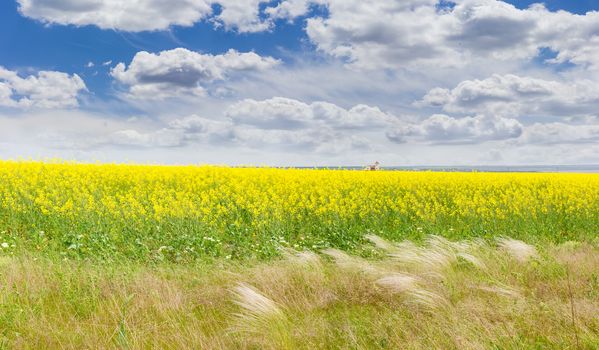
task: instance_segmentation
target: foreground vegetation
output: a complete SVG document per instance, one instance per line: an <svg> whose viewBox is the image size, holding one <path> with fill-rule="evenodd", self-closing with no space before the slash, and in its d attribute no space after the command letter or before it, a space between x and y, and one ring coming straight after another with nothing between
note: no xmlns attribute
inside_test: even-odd
<svg viewBox="0 0 599 350"><path fill-rule="evenodd" d="M393 244L369 235L373 244L363 248L372 250L372 259L363 259L330 248L319 254L285 250L282 258L269 262L182 265L170 263L152 267L131 262L104 266L78 260L58 261L27 256L1 258L0 267L0 348L13 349L175 349L445 349L599 349L599 246L570 242L536 248L514 240L453 242L432 236L422 246L407 242Z"/></svg>
<svg viewBox="0 0 599 350"><path fill-rule="evenodd" d="M0 161L0 242L3 254L19 255L28 252L51 258L68 258L109 261L168 262L186 263L209 259L269 259L279 255L278 247L318 250L333 247L357 253L365 242L364 236L368 231L396 241L407 238L419 241L428 234L438 234L455 239L507 235L534 243L543 242L592 241L599 230L599 176L580 174L528 174L381 172L176 166L93 165L58 163Z"/></svg>
<svg viewBox="0 0 599 350"><path fill-rule="evenodd" d="M173 167L0 161L0 349L144 349L157 348L198 349L430 348L449 349L599 349L599 179L598 175L380 172L209 167Z"/></svg>

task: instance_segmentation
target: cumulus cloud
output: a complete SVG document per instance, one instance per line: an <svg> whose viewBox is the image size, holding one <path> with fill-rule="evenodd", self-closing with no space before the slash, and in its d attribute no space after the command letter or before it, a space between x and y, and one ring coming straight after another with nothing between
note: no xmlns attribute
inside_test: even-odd
<svg viewBox="0 0 599 350"><path fill-rule="evenodd" d="M279 64L279 60L269 57L263 57L253 52L241 53L231 49L226 54L218 55L202 54L182 48L178 48L154 54L143 51L137 53L128 67L123 63L119 63L110 73L116 80L126 86L131 97L161 99L174 96L191 95L202 96L205 92L206 86L216 81L222 81L237 73L249 73L269 69Z"/></svg>
<svg viewBox="0 0 599 350"><path fill-rule="evenodd" d="M213 22L217 27L222 26L227 30L234 30L240 32L258 32L270 29L272 25L272 18L266 13L261 13L261 5L272 1L268 0L174 0L164 1L148 0L130 1L108 0L18 0L19 10L22 15L50 24L73 25L80 26L93 25L103 29L112 29L135 32L144 31L165 30L172 26L191 26L195 23L205 20ZM285 5L275 12L291 10L294 14L294 6ZM218 5L221 11L213 11L213 5Z"/></svg>
<svg viewBox="0 0 599 350"><path fill-rule="evenodd" d="M437 144L448 143L479 143L483 142L513 139L517 138L522 135L523 129L522 124L515 119L504 118L496 116L489 116L481 115L473 117L454 118L446 115L438 114L430 117L419 123L411 123L398 126L387 132L387 136L390 141L397 143L403 143L411 141L437 143Z"/></svg>
<svg viewBox="0 0 599 350"><path fill-rule="evenodd" d="M516 119L498 116L480 115L473 117L456 118L441 114L436 114L418 123L404 123L391 128L387 132L387 138L394 143L410 143L449 144L480 144L491 141L505 141L505 146L524 146L537 145L544 146L582 144L593 144L599 142L599 121L595 118L585 118L577 122L553 122L543 123L537 122L526 126Z"/></svg>
<svg viewBox="0 0 599 350"><path fill-rule="evenodd" d="M78 107L78 102L77 97L81 91L86 90L86 86L82 79L76 74L70 75L66 73L53 71L40 71L35 75L31 75L24 77L19 76L16 72L5 69L0 66L0 106L20 108L61 108Z"/></svg>
<svg viewBox="0 0 599 350"><path fill-rule="evenodd" d="M220 0L216 2L220 5L222 9L219 15L214 18L215 23L222 24L227 30L235 30L241 33L248 32L260 32L270 29L272 24L269 19L262 19L260 13L260 5L264 3L269 3L271 0Z"/></svg>
<svg viewBox="0 0 599 350"><path fill-rule="evenodd" d="M433 0L383 0L372 3L355 0L323 0L329 11L328 17L308 19L306 31L311 41L323 52L346 60L355 67L371 69L409 67L422 64L450 66L462 66L468 64L473 56L499 60L529 59L536 56L540 48L549 48L558 54L552 62L558 63L567 62L591 66L598 66L599 12L590 12L585 15L577 15L564 11L552 12L538 4L526 9L519 9L508 3L496 0L454 0L455 6L442 6L448 2Z"/></svg>
<svg viewBox="0 0 599 350"><path fill-rule="evenodd" d="M127 31L163 30L172 25L190 26L212 13L210 1L200 0L176 0L164 1L148 0L130 1L108 0L18 0L20 13L28 17L52 24L73 25L81 26L94 25L104 29L115 29Z"/></svg>
<svg viewBox="0 0 599 350"><path fill-rule="evenodd" d="M300 129L318 126L324 126L339 129L360 129L364 130L382 128L395 122L398 118L382 111L378 108L365 105L357 105L348 110L334 104L326 102L316 102L309 104L293 99L278 97L261 101L247 99L233 105L227 109L226 115L237 123L255 126L265 129L272 129L287 130Z"/></svg>
<svg viewBox="0 0 599 350"><path fill-rule="evenodd" d="M441 107L444 111L452 113L476 113L497 114L505 116L525 116L529 115L542 116L572 116L596 113L599 102L599 84L589 80L581 80L570 82L553 81L519 76L510 74L506 75L495 75L482 80L464 80L453 89L435 88L429 91L416 105L421 106L425 105Z"/></svg>
<svg viewBox="0 0 599 350"><path fill-rule="evenodd" d="M454 54L440 43L444 28L442 21L437 21L434 1L401 1L386 0L374 2L330 0L326 2L329 12L328 18L312 18L307 21L307 33L311 41L323 52L339 58L345 59L355 67L366 68L396 68L415 60L430 60L441 57L455 61Z"/></svg>
<svg viewBox="0 0 599 350"><path fill-rule="evenodd" d="M273 19L286 19L292 21L296 18L305 15L309 12L311 5L316 4L320 5L324 4L324 0L285 0L274 6L272 6L265 9L265 13L269 15Z"/></svg>

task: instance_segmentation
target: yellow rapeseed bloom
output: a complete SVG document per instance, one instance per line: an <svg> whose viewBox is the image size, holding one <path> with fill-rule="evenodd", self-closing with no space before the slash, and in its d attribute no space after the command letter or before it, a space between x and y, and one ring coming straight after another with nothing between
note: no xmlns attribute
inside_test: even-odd
<svg viewBox="0 0 599 350"><path fill-rule="evenodd" d="M166 219L190 218L209 226L246 225L257 228L281 221L319 220L324 223L346 220L361 220L381 217L430 222L442 219L478 218L490 221L523 218L541 218L547 215L595 217L599 211L599 176L582 174L478 173L384 171L379 172L258 168L235 168L204 166L166 166L110 165L0 161L0 205L4 212L21 213L40 213L47 216L57 216L75 220L92 215L117 220L161 222Z"/></svg>

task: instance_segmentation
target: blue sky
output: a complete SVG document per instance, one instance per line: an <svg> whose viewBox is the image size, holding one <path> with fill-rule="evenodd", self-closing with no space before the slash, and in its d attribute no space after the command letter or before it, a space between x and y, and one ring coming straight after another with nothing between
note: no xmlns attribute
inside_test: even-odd
<svg viewBox="0 0 599 350"><path fill-rule="evenodd" d="M541 2L551 11L563 10L579 14L584 14L590 11L599 10L599 3L593 0L576 0L572 1L564 0L550 0ZM510 3L522 9L526 8L532 4L539 3L539 1L529 0L523 1L507 1Z"/></svg>
<svg viewBox="0 0 599 350"><path fill-rule="evenodd" d="M90 74L83 68L87 62L125 61L130 60L138 51L143 50L154 52L179 47L185 47L193 50L211 53L221 53L233 48L242 51L255 51L261 54L285 57L281 52L281 48L292 52L310 50L311 46L303 29L305 24L300 19L291 24L280 20L275 30L267 32L241 34L223 29L216 30L209 24L201 22L191 27L174 27L167 31L132 33L123 31L103 30L90 25L81 27L53 25L45 25L35 20L21 16L17 11L18 3L14 0L0 2L0 30L3 34L0 38L0 59L3 66L13 69L47 69ZM564 10L579 14L599 10L599 2L592 0L551 0L542 2L551 10ZM534 0L505 1L523 9L539 1ZM103 74L97 80L108 81L107 77Z"/></svg>
<svg viewBox="0 0 599 350"><path fill-rule="evenodd" d="M542 6L533 1L461 0L450 3L431 0L384 0L376 2L329 0L213 0L195 0L161 8L146 0L122 12L105 0L8 0L0 3L0 121L4 139L0 144L0 157L59 157L86 160L117 161L293 165L360 164L375 159L394 164L574 164L598 162L599 119L595 111L599 101L599 14L599 2L590 0L570 1L547 0Z"/></svg>
<svg viewBox="0 0 599 350"><path fill-rule="evenodd" d="M175 26L165 31L153 31L136 33L114 30L103 30L91 25L81 27L54 25L45 25L37 21L21 16L17 10L18 4L13 0L0 2L0 31L6 34L0 37L0 63L6 68L20 70L34 69L55 70L76 73L86 77L86 83L98 93L103 94L110 85L110 80L106 73L109 69L86 69L85 65L90 61L98 65L106 61L121 62L129 61L139 51L157 52L182 47L197 51L216 54L225 52L232 48L242 51L254 51L263 55L270 55L286 59L287 52L296 52L312 49L303 30L304 25L301 20L291 23L279 21L276 30L265 32L240 34L222 29L215 30L211 24L200 22L191 27ZM309 15L319 14L318 9L314 9ZM98 76L93 75L98 70Z"/></svg>

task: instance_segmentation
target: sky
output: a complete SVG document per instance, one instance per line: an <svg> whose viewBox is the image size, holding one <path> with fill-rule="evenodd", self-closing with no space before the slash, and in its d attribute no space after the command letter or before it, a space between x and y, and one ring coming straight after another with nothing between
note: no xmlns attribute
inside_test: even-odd
<svg viewBox="0 0 599 350"><path fill-rule="evenodd" d="M0 2L0 159L54 158L90 162L112 162L294 166L325 166L366 165L378 160L383 166L422 165L558 165L599 164L599 0L500 1L496 0L184 0L157 1L79 0L6 0Z"/></svg>

